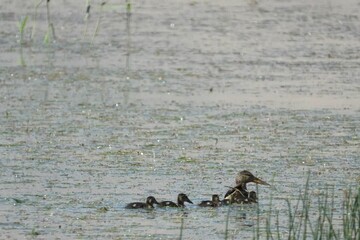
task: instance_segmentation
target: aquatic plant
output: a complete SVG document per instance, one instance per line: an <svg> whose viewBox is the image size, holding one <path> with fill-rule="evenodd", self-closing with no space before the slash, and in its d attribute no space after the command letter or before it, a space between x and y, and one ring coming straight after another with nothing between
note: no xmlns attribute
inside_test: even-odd
<svg viewBox="0 0 360 240"><path fill-rule="evenodd" d="M47 15L47 20L48 26L47 31L44 38L44 43L48 44L49 43L51 39L56 39L55 31L52 21L51 23L50 12L50 0L48 0L46 1Z"/></svg>
<svg viewBox="0 0 360 240"><path fill-rule="evenodd" d="M86 3L86 11L84 19L85 23L85 27L83 33L83 38L86 35L88 27L88 21L90 14L91 5L89 0L87 0Z"/></svg>
<svg viewBox="0 0 360 240"><path fill-rule="evenodd" d="M267 239L340 239L360 239L360 186L357 191L354 195L351 190L345 191L342 209L342 221L338 221L333 217L336 210L335 203L335 193L334 188L326 188L323 192L319 194L317 200L309 192L309 178L308 176L304 189L300 194L295 205L292 207L290 200L285 200L288 207L288 222L286 231L280 232L279 223L279 212L275 212L275 223L272 217L272 201L270 201L270 207L265 222L266 226L264 232L261 231L261 220L259 208L258 206L256 227L253 233L253 239L262 239L264 234Z"/></svg>
<svg viewBox="0 0 360 240"><path fill-rule="evenodd" d="M39 235L40 235L39 231L35 230L35 228L33 228L30 234L31 236L35 237Z"/></svg>
<svg viewBox="0 0 360 240"><path fill-rule="evenodd" d="M182 240L183 236L184 222L184 217L182 214L181 219L180 233L179 240Z"/></svg>
<svg viewBox="0 0 360 240"><path fill-rule="evenodd" d="M225 240L229 239L228 238L228 233L229 223L230 213L230 209L231 209L229 205L226 217L225 226Z"/></svg>
<svg viewBox="0 0 360 240"><path fill-rule="evenodd" d="M127 36L126 61L126 72L127 78L130 78L130 63L131 45L131 24L130 26L131 20L131 15L132 6L130 0L126 0L126 28Z"/></svg>
<svg viewBox="0 0 360 240"><path fill-rule="evenodd" d="M36 23L37 15L37 11L39 7L43 1L44 0L41 0L35 5L34 10L34 15L32 19L32 31L30 36L30 40L32 40L34 38L36 30Z"/></svg>
<svg viewBox="0 0 360 240"><path fill-rule="evenodd" d="M103 7L106 3L107 2L102 2L101 5L100 14L98 19L97 22L93 35L91 42L92 45L95 38L98 33L102 17L103 11Z"/></svg>
<svg viewBox="0 0 360 240"><path fill-rule="evenodd" d="M24 36L24 32L28 18L28 16L25 16L24 20L23 18L19 23L18 21L18 25L20 36L20 45L23 45L24 41L23 42Z"/></svg>

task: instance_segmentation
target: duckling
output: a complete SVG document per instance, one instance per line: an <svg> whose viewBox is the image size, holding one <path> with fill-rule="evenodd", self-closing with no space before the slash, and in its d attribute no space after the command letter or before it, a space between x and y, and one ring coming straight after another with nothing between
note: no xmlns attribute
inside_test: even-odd
<svg viewBox="0 0 360 240"><path fill-rule="evenodd" d="M231 203L230 199L223 199L222 201L221 199L220 206L224 206L231 205Z"/></svg>
<svg viewBox="0 0 360 240"><path fill-rule="evenodd" d="M253 191L249 192L247 189L246 184L252 182L257 183L255 184L270 185L268 183L256 177L251 173L250 172L245 170L238 173L236 177L236 182L237 186L228 190L224 197L225 199L229 199L231 203L257 203L257 197L255 192Z"/></svg>
<svg viewBox="0 0 360 240"><path fill-rule="evenodd" d="M257 203L257 195L255 191L247 192L249 191L238 191L238 189L236 189L237 191L232 194L229 199L227 199L230 203L234 203L245 204Z"/></svg>
<svg viewBox="0 0 360 240"><path fill-rule="evenodd" d="M160 208L161 207L185 207L184 201L192 204L194 203L188 198L186 194L182 193L181 192L178 196L177 200L177 204L171 201L163 201L158 204Z"/></svg>
<svg viewBox="0 0 360 240"><path fill-rule="evenodd" d="M141 202L135 202L127 204L125 208L128 209L134 209L145 208L150 209L154 208L153 204L159 204L156 199L152 196L149 196L146 201L145 203Z"/></svg>
<svg viewBox="0 0 360 240"><path fill-rule="evenodd" d="M217 207L221 205L221 201L220 200L219 195L215 194L213 195L212 196L212 200L210 201L203 201L199 204L198 205L198 206L203 207Z"/></svg>

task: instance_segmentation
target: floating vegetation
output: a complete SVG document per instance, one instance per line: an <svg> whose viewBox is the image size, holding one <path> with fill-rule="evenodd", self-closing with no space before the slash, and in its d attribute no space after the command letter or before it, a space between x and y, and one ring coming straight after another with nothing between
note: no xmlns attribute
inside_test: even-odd
<svg viewBox="0 0 360 240"><path fill-rule="evenodd" d="M21 204L25 202L27 200L24 200L16 198L12 198L12 200L14 200L16 204Z"/></svg>
<svg viewBox="0 0 360 240"><path fill-rule="evenodd" d="M40 235L39 231L35 230L35 228L33 228L30 234L32 236L36 236Z"/></svg>
<svg viewBox="0 0 360 240"><path fill-rule="evenodd" d="M108 212L109 210L109 208L104 206L105 207L101 207L97 209L97 212L102 213Z"/></svg>
<svg viewBox="0 0 360 240"><path fill-rule="evenodd" d="M132 155L134 154L139 155L138 153L139 151L135 149L121 149L123 150L111 151L101 153L101 155L110 156L119 156Z"/></svg>
<svg viewBox="0 0 360 240"><path fill-rule="evenodd" d="M178 158L177 161L182 162L192 163L196 162L196 159L190 157L182 156Z"/></svg>

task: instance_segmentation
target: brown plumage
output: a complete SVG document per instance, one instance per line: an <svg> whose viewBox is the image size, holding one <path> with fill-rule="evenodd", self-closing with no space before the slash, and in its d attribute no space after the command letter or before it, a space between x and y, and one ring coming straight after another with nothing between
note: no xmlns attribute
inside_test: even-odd
<svg viewBox="0 0 360 240"><path fill-rule="evenodd" d="M236 186L227 191L224 198L226 201L226 199L230 201L230 203L241 203L245 204L250 203L257 203L257 197L256 192L252 191L250 193L247 189L246 184L252 182L257 184L266 185L271 185L266 182L256 177L250 172L246 170L239 172L236 177Z"/></svg>

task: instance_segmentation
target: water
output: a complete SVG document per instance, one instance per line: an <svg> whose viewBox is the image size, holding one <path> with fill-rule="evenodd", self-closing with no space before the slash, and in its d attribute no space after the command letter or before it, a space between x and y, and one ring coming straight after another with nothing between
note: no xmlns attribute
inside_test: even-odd
<svg viewBox="0 0 360 240"><path fill-rule="evenodd" d="M246 169L271 184L272 188L259 186L259 205L260 229L264 230L271 197L273 208L280 213L279 228L284 235L287 228L287 199L295 202L310 170L310 192L315 198L328 187L336 189L335 219L340 222L343 190L359 186L360 127L359 32L359 4L355 1L248 1L138 1L133 3L131 18L127 22L125 2L109 1L101 10L99 1L93 3L87 29L84 20L85 2L51 1L50 9L57 39L46 46L43 41L46 30L46 4L42 3L37 12L33 42L28 41L33 28L34 6L32 2L3 1L0 11L1 26L0 89L0 151L1 155L0 218L1 238L84 239L114 238L125 239L177 239L180 235L181 218L184 222L183 239L224 239L228 208L204 209L189 205L185 210L172 209L148 211L123 209L128 202L145 200L151 194L159 200L175 200L178 193L185 192L194 203L211 198L211 194L224 194L229 186L233 186L236 172ZM230 212L228 236L232 239L252 238L258 217L257 206L233 206ZM17 22L27 14L29 18L24 36L25 44L20 48ZM98 18L101 17L98 34L91 43Z"/></svg>

